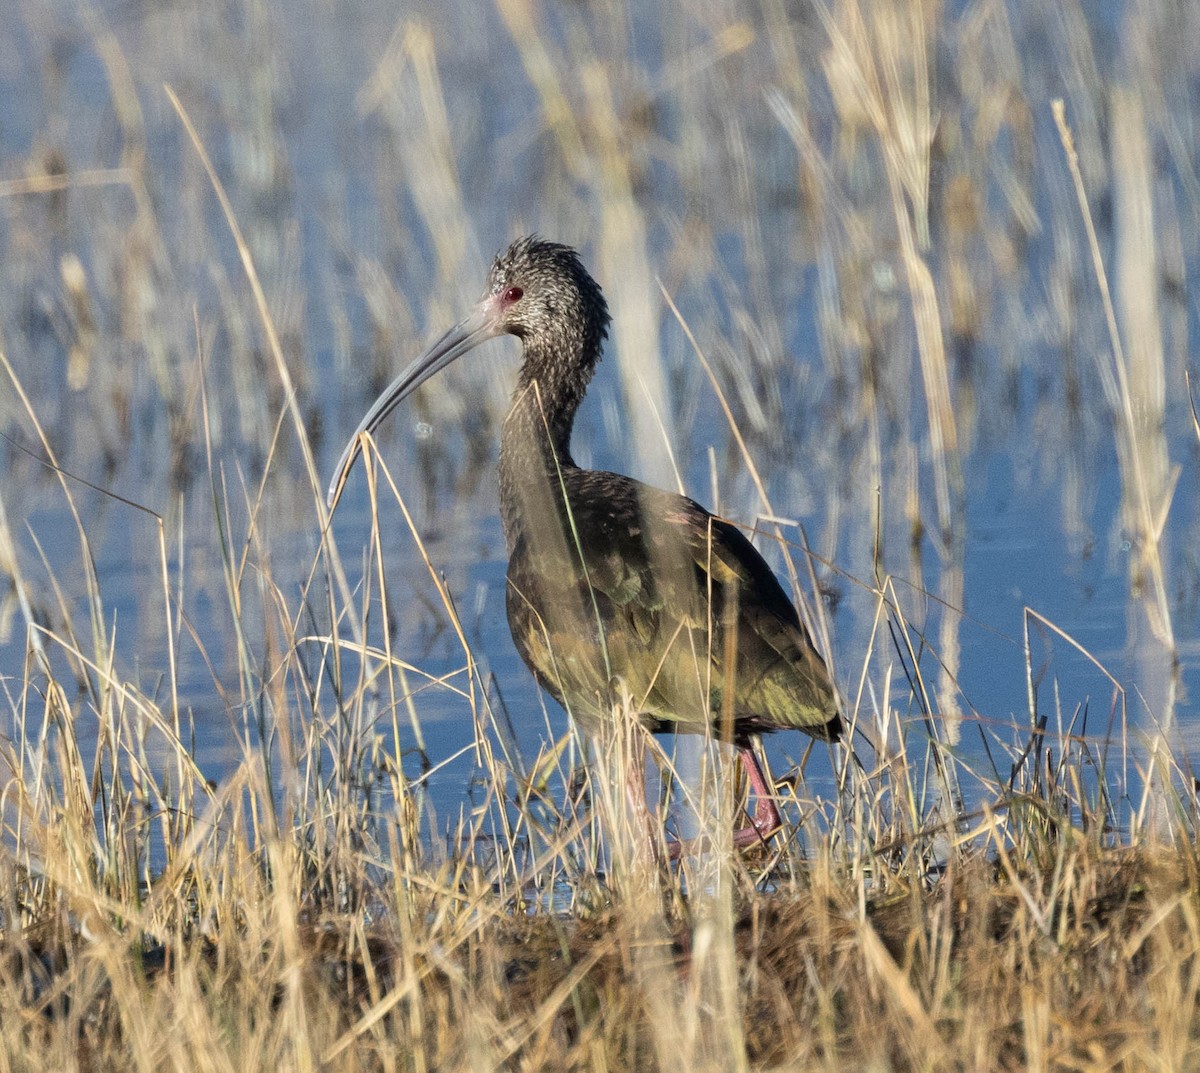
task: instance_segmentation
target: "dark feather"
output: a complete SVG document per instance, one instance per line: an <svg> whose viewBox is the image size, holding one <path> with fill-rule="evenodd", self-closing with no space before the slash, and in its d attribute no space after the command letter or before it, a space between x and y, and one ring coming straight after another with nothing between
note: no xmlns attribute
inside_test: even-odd
<svg viewBox="0 0 1200 1073"><path fill-rule="evenodd" d="M508 617L519 652L548 690L584 722L608 717L623 688L653 729L686 731L721 730L722 715L731 716L734 739L771 729L794 728L835 740L842 729L825 666L813 648L794 607L763 559L738 529L714 517L691 500L612 473L566 469L551 496L571 509L543 513L541 526L526 525L511 553L508 577ZM732 689L732 706L724 702Z"/></svg>
<svg viewBox="0 0 1200 1073"><path fill-rule="evenodd" d="M340 460L328 497L332 506L358 454L361 434L374 432L391 411L430 377L484 341L505 333L520 338L525 356L502 432L499 469L501 517L510 554L506 605L516 646L543 685L589 730L612 718L614 703L628 698L653 730L714 731L743 744L756 733L785 728L801 729L816 737L835 741L843 730L830 677L790 601L762 557L736 528L712 516L693 501L613 473L581 471L570 456L573 422L602 351L610 319L601 290L571 248L532 237L513 242L492 264L484 294L473 310L404 369L368 410ZM746 838L764 837L780 820L768 801L767 815L755 819ZM767 788L756 760L743 754L760 794Z"/></svg>

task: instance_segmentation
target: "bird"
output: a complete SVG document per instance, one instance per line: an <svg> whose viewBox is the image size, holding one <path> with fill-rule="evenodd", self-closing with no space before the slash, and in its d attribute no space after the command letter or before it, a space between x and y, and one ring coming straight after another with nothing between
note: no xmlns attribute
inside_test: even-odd
<svg viewBox="0 0 1200 1073"><path fill-rule="evenodd" d="M516 240L493 260L482 296L469 315L436 340L387 387L368 410L341 455L326 499L332 512L364 441L401 402L429 379L478 345L503 334L517 337L524 354L501 435L498 470L500 514L507 547L506 612L515 647L536 679L588 736L602 732L622 700L653 733L710 733L732 742L746 771L756 804L731 839L740 850L763 843L782 827L782 818L754 746L757 737L776 730L797 729L824 741L839 741L844 729L830 673L787 594L761 555L739 529L687 497L617 474L578 467L570 451L574 420L602 353L611 318L602 291L573 248L533 235ZM678 857L683 844L673 840L670 854Z"/></svg>

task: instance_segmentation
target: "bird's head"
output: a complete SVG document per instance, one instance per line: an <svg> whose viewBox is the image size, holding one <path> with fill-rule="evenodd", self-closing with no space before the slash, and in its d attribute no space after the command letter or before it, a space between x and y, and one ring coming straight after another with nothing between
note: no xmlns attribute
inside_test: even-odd
<svg viewBox="0 0 1200 1073"><path fill-rule="evenodd" d="M518 240L495 258L488 275L487 286L479 308L496 324L497 333L513 334L524 341L528 350L575 356L575 360L595 360L609 323L607 306L600 288L583 265L575 249L531 235Z"/></svg>
<svg viewBox="0 0 1200 1073"><path fill-rule="evenodd" d="M530 236L515 241L493 261L483 296L467 317L444 334L398 376L369 409L344 450L328 492L327 503L332 508L361 448L361 434L374 432L396 406L428 379L485 340L508 333L522 339L526 359L522 374L527 380L572 382L580 396L597 362L610 319L602 292L571 247Z"/></svg>

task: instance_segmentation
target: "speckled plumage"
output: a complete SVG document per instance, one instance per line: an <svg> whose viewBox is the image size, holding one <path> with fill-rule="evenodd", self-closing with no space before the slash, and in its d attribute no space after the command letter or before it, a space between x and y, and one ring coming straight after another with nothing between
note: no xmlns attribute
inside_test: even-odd
<svg viewBox="0 0 1200 1073"><path fill-rule="evenodd" d="M393 408L424 381L486 339L508 333L521 339L525 356L502 432L499 468L500 504L509 557L506 607L515 646L540 682L587 731L612 718L615 703L630 697L640 717L655 731L715 732L737 743L759 800L751 826L735 833L735 845L749 845L773 832L781 822L767 781L748 743L757 733L797 728L824 740L837 740L843 730L828 672L783 589L761 556L735 527L711 515L694 501L614 473L580 470L569 452L574 419L602 351L610 318L601 290L570 247L530 237L518 240L495 259L478 307L403 371L367 412L340 462L328 496L333 504L358 453L360 434L374 431Z"/></svg>
<svg viewBox="0 0 1200 1073"><path fill-rule="evenodd" d="M530 238L514 244L496 260L489 275L488 294L498 294L518 285L524 293L507 330L524 340L525 358L500 443L500 499L509 554L507 612L516 647L540 681L585 727L608 716L623 689L633 698L646 721L656 730L702 731L731 713L735 740L778 728L801 729L823 739L837 739L841 726L825 665L813 647L795 609L761 556L736 528L712 516L692 500L613 473L581 470L574 464L568 444L574 417L600 355L609 317L602 294L571 248ZM737 653L732 671L726 664L732 626ZM723 703L730 684L735 696L731 709Z"/></svg>

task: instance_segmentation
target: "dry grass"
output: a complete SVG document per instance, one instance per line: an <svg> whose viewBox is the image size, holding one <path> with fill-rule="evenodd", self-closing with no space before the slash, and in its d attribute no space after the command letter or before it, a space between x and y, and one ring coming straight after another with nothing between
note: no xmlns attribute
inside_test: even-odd
<svg viewBox="0 0 1200 1073"><path fill-rule="evenodd" d="M1195 13L1131 9L1114 39L1070 0L1043 16L983 2L954 11L906 0L686 8L496 1L464 35L454 5L397 23L394 5L308 3L294 23L267 5L97 5L72 18L17 0L26 53L0 41L0 75L33 133L0 172L0 423L8 439L0 506L0 1069L287 1070L1187 1069L1200 1067L1198 810L1179 671L1191 654L1195 541L1174 494L1197 481L1195 419L1187 403L1187 268L1196 264L1197 157L1190 117ZM620 717L594 758L528 690L491 671L484 627L499 615L472 587L507 372L456 371L412 403L436 434L367 462L370 496L332 528L320 495L331 455L370 388L472 295L489 250L530 227L585 247L615 312L613 371L578 441L661 485L678 485L760 529L836 667L855 750L807 754L777 786L787 830L744 860L726 852L737 786L711 743L687 767ZM1127 599L1133 685L1043 612L1028 606L1021 641L985 634L1027 699L1022 715L963 688L963 629L984 633L969 563L970 458L991 438L1062 489L1059 528L1072 547L1129 544ZM628 802L623 773L648 753L679 774L660 806L699 826L708 849L667 869ZM471 724L472 787L438 811L446 713ZM1096 534L1092 475L1100 452L1116 458L1121 518ZM1106 50L1120 48L1144 81L1112 82ZM536 756L513 726L544 726ZM1081 663L1099 692L1063 685Z"/></svg>
<svg viewBox="0 0 1200 1073"><path fill-rule="evenodd" d="M1172 845L1147 836L1117 839L1085 786L1101 791L1087 746L1077 742L1057 761L1035 746L1006 791L952 831L912 829L920 758L902 752L872 773L851 774L838 802L784 796L795 822L769 856L740 861L710 853L664 873L645 852L614 850L607 881L578 859L589 852L586 834L494 760L496 785L512 787L506 842L464 832L461 852L438 862L410 823L401 785L397 810L376 818L334 792L286 786L276 800L253 759L218 791L198 787L185 815L178 806L188 795L135 785L137 747L117 706L103 732L96 779L82 767L66 717L57 754L10 749L3 884L5 928L0 967L1 1044L6 1068L657 1069L813 1068L972 1069L1189 1067L1196 1062L1200 883L1189 812L1180 798ZM607 803L624 795L599 763L587 783L602 825L616 826ZM165 847L166 866L151 875L150 844Z"/></svg>

